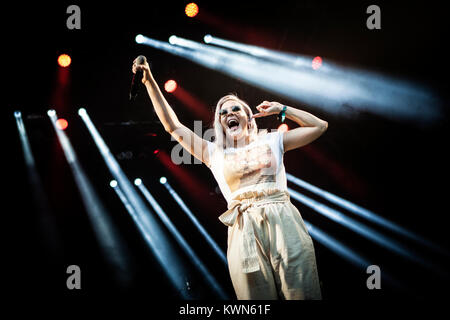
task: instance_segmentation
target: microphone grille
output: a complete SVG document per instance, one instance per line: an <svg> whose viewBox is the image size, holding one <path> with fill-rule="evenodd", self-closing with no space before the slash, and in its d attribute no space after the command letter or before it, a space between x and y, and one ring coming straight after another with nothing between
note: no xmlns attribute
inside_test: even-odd
<svg viewBox="0 0 450 320"><path fill-rule="evenodd" d="M144 64L147 60L145 56L141 55L140 54L137 58L136 63L139 64Z"/></svg>

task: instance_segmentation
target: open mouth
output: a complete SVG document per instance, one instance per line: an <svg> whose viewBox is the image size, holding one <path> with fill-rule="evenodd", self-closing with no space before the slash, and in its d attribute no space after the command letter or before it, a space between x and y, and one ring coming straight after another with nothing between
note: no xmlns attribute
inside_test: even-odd
<svg viewBox="0 0 450 320"><path fill-rule="evenodd" d="M239 121L237 119L233 118L232 118L230 119L229 119L227 123L228 127L231 131L234 131L238 129L239 127Z"/></svg>

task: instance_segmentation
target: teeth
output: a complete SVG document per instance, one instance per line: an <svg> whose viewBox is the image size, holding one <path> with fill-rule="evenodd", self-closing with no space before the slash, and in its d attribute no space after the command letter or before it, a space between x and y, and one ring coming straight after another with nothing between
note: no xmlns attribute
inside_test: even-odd
<svg viewBox="0 0 450 320"><path fill-rule="evenodd" d="M233 124L239 125L239 122L235 119L230 119L228 122L228 126L232 125Z"/></svg>

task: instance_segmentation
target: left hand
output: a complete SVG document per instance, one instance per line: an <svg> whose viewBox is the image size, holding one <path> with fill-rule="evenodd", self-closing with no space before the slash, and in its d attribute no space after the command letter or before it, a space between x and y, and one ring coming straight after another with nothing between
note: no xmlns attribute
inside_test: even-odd
<svg viewBox="0 0 450 320"><path fill-rule="evenodd" d="M273 102L265 101L264 102L260 104L255 108L260 112L253 115L253 118L263 117L271 115L280 113L282 111L283 105L283 104L277 102Z"/></svg>

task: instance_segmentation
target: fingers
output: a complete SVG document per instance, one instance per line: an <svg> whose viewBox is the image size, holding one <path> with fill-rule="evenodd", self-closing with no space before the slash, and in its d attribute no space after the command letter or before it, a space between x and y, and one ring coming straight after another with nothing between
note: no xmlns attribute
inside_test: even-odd
<svg viewBox="0 0 450 320"><path fill-rule="evenodd" d="M132 71L134 73L136 73L137 70L141 70L145 71L145 70L149 69L149 65L147 61L143 64L137 64L137 62L138 58L137 58L133 60Z"/></svg>
<svg viewBox="0 0 450 320"><path fill-rule="evenodd" d="M259 105L255 108L259 111L269 108L271 105L272 104L268 101L263 101L263 102L259 104Z"/></svg>
<svg viewBox="0 0 450 320"><path fill-rule="evenodd" d="M132 68L132 72L135 73L137 72L135 71L142 70L146 70L147 68L147 66L145 65L139 65L133 64Z"/></svg>
<svg viewBox="0 0 450 320"><path fill-rule="evenodd" d="M259 118L268 116L274 114L270 112L262 111L264 112L261 112L253 114L252 118Z"/></svg>
<svg viewBox="0 0 450 320"><path fill-rule="evenodd" d="M253 118L256 118L268 116L273 114L277 114L279 111L277 107L275 106L271 106L269 107L264 105L262 106L258 106L257 108L259 112L253 115Z"/></svg>
<svg viewBox="0 0 450 320"><path fill-rule="evenodd" d="M258 118L266 116L268 114L260 113L255 113L257 114L253 114L252 118Z"/></svg>
<svg viewBox="0 0 450 320"><path fill-rule="evenodd" d="M265 101L261 103L257 106L255 107L258 108L264 105L267 105L266 101Z"/></svg>

